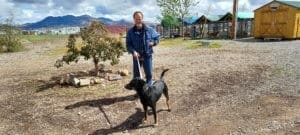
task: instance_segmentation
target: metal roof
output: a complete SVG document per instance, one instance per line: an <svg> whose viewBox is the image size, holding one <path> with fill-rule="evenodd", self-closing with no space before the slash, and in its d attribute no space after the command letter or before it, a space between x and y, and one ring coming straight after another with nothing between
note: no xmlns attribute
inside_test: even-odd
<svg viewBox="0 0 300 135"><path fill-rule="evenodd" d="M200 17L192 17L183 19L184 23L188 25L189 25L197 23L198 20L199 22L199 19L207 19L208 22L214 22L219 21L224 17L228 15L231 15L232 17L232 13L229 12L223 15L203 15ZM240 19L250 19L254 18L254 13L252 12L238 12L237 16L239 20Z"/></svg>
<svg viewBox="0 0 300 135"><path fill-rule="evenodd" d="M254 18L254 13L252 12L238 12L237 16L239 20L240 19L249 19Z"/></svg>
<svg viewBox="0 0 300 135"><path fill-rule="evenodd" d="M300 8L300 1L287 1L277 0L277 2L291 6L296 8Z"/></svg>
<svg viewBox="0 0 300 135"><path fill-rule="evenodd" d="M199 18L200 17L189 17L191 18L186 18L184 19L184 23L188 24L191 25L189 24L194 24Z"/></svg>
<svg viewBox="0 0 300 135"><path fill-rule="evenodd" d="M297 1L293 0L295 1L289 0L286 1L282 0L276 0L272 1L254 10L255 11L261 9L262 7L266 7L265 6L270 4L274 2L277 2L281 4L287 5L292 7L297 8L299 9L300 7L300 1Z"/></svg>

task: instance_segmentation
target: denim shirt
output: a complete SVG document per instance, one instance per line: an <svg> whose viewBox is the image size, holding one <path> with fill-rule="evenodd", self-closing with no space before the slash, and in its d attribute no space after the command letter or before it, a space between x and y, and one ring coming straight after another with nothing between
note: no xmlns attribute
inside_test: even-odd
<svg viewBox="0 0 300 135"><path fill-rule="evenodd" d="M134 51L138 52L141 56L151 56L153 52L153 50L152 46L150 47L149 43L152 41L154 44L154 46L158 44L159 42L159 36L156 31L152 28L145 25L142 26L144 27L140 30L138 30L134 27L130 28L127 32L126 39L126 46L127 50L129 53L133 53Z"/></svg>

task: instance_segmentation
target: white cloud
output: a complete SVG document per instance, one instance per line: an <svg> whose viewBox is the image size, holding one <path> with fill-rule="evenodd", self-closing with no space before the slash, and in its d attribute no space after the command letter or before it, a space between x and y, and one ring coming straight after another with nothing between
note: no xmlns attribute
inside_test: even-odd
<svg viewBox="0 0 300 135"><path fill-rule="evenodd" d="M107 17L116 20L124 19L127 20L132 21L132 13L137 10L141 10L144 14L144 19L147 21L157 21L156 17L160 15L160 10L156 3L156 0L43 0L45 1L37 0L0 0L0 16L4 17L8 17L10 12L13 12L16 16L15 15L16 20L20 23L35 22L41 20L46 17L49 16L76 15L76 16L83 15L89 15L95 17ZM191 8L191 16L199 16L205 14L222 14L232 11L232 0L196 0L200 2L197 6ZM239 9L243 9L248 11L252 11L262 5L272 0L239 0ZM208 12L209 4L211 8Z"/></svg>
<svg viewBox="0 0 300 135"><path fill-rule="evenodd" d="M2 18L9 17L13 12L14 7L13 9L14 4L13 3L9 3L5 0L0 0L1 5L0 6L0 16L4 17Z"/></svg>
<svg viewBox="0 0 300 135"><path fill-rule="evenodd" d="M31 10L24 10L22 11L24 16L27 18L32 18L33 16L33 11Z"/></svg>

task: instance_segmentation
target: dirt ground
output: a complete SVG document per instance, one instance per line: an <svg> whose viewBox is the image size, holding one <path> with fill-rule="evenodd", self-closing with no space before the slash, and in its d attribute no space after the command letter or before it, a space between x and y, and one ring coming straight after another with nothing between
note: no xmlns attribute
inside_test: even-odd
<svg viewBox="0 0 300 135"><path fill-rule="evenodd" d="M221 44L222 48L215 48L201 47L187 50L186 45L162 46L155 47L154 62L154 70L155 78L158 78L162 70L166 68L171 69L164 75L169 88L172 112L167 112L164 96L158 103L158 110L159 126L153 127L153 116L150 111L149 121L142 123L143 111L139 100L134 97L135 92L126 90L122 87L131 79L131 74L122 80L113 82L104 81L100 84L89 87L78 88L56 85L49 80L53 77L68 73L93 69L92 61L81 61L77 64L66 65L58 70L53 66L56 60L63 55L57 51L65 45L66 40L57 40L42 43L26 43L27 51L0 55L0 134L23 134L27 135L44 134L58 135L77 134L158 134L169 135L181 134L204 135L300 135L300 127L300 41L264 42L257 42L253 40L230 41L226 40L213 41ZM121 59L121 64L111 67L115 72L119 69L125 69L132 70L131 57L126 53Z"/></svg>

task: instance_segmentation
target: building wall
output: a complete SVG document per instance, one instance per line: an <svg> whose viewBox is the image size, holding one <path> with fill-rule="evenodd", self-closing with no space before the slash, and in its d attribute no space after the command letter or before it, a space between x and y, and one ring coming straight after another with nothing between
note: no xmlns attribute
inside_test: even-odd
<svg viewBox="0 0 300 135"><path fill-rule="evenodd" d="M296 38L295 33L296 33L295 29L296 15L296 11L300 11L295 8L290 6L278 3L278 5L279 5L277 9L271 12L270 5L278 2L273 2L267 5L266 5L259 9L255 11L254 24L254 36L257 38L290 38Z"/></svg>
<svg viewBox="0 0 300 135"><path fill-rule="evenodd" d="M296 10L295 13L296 11L295 15L296 13L294 21L295 22L293 34L295 35L294 38L300 38L300 10Z"/></svg>

